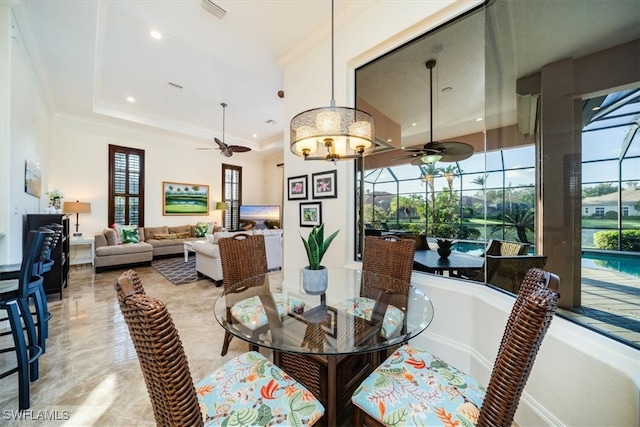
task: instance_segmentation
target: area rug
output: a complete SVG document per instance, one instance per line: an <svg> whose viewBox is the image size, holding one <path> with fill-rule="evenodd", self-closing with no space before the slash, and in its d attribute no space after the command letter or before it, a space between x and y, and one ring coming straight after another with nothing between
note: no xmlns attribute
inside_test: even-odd
<svg viewBox="0 0 640 427"><path fill-rule="evenodd" d="M178 257L154 260L151 265L161 274L172 283L175 285L180 285L205 279L197 276L195 262L195 257L189 257L188 262L184 262L184 258L182 256Z"/></svg>

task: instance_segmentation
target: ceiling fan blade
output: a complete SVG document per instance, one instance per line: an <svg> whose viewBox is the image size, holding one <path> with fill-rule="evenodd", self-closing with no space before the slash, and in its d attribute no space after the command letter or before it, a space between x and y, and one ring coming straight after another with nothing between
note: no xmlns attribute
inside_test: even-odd
<svg viewBox="0 0 640 427"><path fill-rule="evenodd" d="M195 150L202 150L200 151L209 150L213 150L213 148L209 147L196 147Z"/></svg>
<svg viewBox="0 0 640 427"><path fill-rule="evenodd" d="M214 137L214 140L219 147L219 149L224 150L227 148L226 144L218 139L217 137Z"/></svg>
<svg viewBox="0 0 640 427"><path fill-rule="evenodd" d="M228 146L228 147L230 151L239 153L251 151L251 148L243 146L233 145Z"/></svg>
<svg viewBox="0 0 640 427"><path fill-rule="evenodd" d="M473 154L473 147L467 143L459 142L450 141L446 142L438 142L433 144L430 148L441 151L442 158L439 162L454 162L464 160L472 156Z"/></svg>

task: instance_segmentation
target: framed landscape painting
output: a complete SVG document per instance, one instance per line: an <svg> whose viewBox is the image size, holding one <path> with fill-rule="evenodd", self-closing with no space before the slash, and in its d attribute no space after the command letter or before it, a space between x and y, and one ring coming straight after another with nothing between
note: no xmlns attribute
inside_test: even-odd
<svg viewBox="0 0 640 427"><path fill-rule="evenodd" d="M207 185L171 182L163 182L162 186L163 196L163 215L198 215L209 216L209 186Z"/></svg>
<svg viewBox="0 0 640 427"><path fill-rule="evenodd" d="M322 222L321 217L321 202L309 202L305 203L300 203L300 227L307 227L320 226Z"/></svg>
<svg viewBox="0 0 640 427"><path fill-rule="evenodd" d="M306 174L301 176L292 177L288 178L287 186L288 190L288 200L306 200L308 197L308 178Z"/></svg>
<svg viewBox="0 0 640 427"><path fill-rule="evenodd" d="M25 192L36 197L41 197L41 175L39 170L37 166L34 162L30 161L25 161Z"/></svg>
<svg viewBox="0 0 640 427"><path fill-rule="evenodd" d="M312 174L312 190L313 198L337 198L337 173L336 169L331 171L321 172Z"/></svg>

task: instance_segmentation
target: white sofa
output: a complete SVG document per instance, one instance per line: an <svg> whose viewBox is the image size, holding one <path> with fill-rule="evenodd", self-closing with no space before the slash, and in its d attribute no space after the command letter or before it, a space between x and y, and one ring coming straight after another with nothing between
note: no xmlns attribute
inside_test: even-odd
<svg viewBox="0 0 640 427"><path fill-rule="evenodd" d="M211 235L207 235L207 240L203 242L193 242L193 249L196 255L196 270L198 274L206 276L217 282L219 287L223 279L220 256L219 247L217 243L220 238L230 237L236 234L260 234L264 235L266 255L267 257L267 268L270 270L280 269L282 265L282 229L269 229L267 230L261 230L230 232L218 232Z"/></svg>

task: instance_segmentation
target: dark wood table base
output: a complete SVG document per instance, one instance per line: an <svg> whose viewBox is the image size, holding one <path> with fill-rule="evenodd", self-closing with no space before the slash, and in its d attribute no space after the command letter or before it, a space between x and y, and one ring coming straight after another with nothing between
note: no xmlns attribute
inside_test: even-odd
<svg viewBox="0 0 640 427"><path fill-rule="evenodd" d="M378 353L368 353L339 356L307 355L274 351L274 363L308 388L322 403L325 407L325 415L317 425L324 426L352 426L352 409L351 396L360 383L374 370L378 363Z"/></svg>

